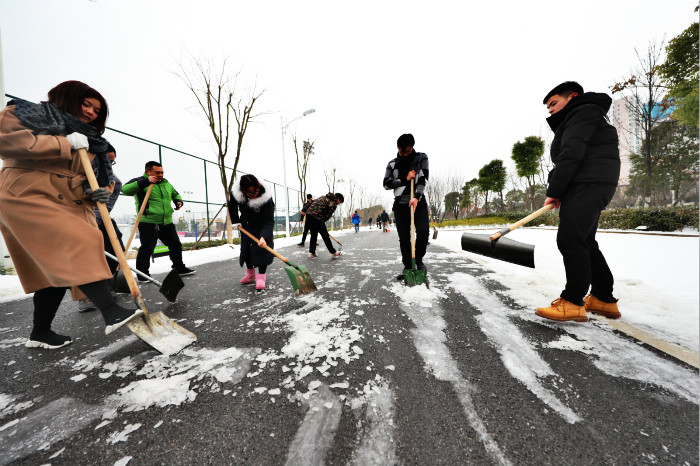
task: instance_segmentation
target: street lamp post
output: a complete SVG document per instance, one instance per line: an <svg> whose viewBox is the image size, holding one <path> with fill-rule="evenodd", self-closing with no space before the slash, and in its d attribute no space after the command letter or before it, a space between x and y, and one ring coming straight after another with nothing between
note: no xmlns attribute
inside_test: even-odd
<svg viewBox="0 0 700 466"><path fill-rule="evenodd" d="M281 132L282 146L283 168L283 176L285 191L286 202L287 206L285 218L285 225L286 237L290 237L289 212L290 206L287 179L286 161L285 152L285 137L286 131L290 124L303 117L315 112L315 109L311 108L306 111L301 115L285 124L284 118L281 116Z"/></svg>

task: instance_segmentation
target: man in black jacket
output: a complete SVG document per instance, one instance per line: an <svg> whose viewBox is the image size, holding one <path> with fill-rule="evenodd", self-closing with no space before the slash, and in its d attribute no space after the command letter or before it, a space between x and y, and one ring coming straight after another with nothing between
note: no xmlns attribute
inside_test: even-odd
<svg viewBox="0 0 700 466"><path fill-rule="evenodd" d="M551 204L560 209L560 221L557 237L557 245L563 257L566 274L566 285L559 298L553 301L550 307L536 309L536 315L553 320L584 322L588 320L586 310L613 318L621 317L616 300L613 296L613 276L595 238L601 211L606 207L615 193L620 171L620 163L617 131L606 119L612 100L607 94L585 92L577 82L565 82L552 89L543 100L551 116L547 120L555 135L551 145L551 157L554 167L550 173L544 205Z"/></svg>
<svg viewBox="0 0 700 466"><path fill-rule="evenodd" d="M298 243L298 246L304 246L306 238L310 228L310 222L306 218L306 213L308 209L313 201L313 197L311 193L306 195L307 201L303 205L300 213L302 220L304 224L302 238L300 243Z"/></svg>
<svg viewBox="0 0 700 466"><path fill-rule="evenodd" d="M415 140L412 134L403 134L398 138L397 143L398 152L397 157L391 160L386 167L383 183L384 189L393 190L395 198L393 206L396 228L398 234L404 269L412 269L411 232L411 209L413 209L416 234L415 243L415 257L417 269L426 270L423 260L427 246L429 234L429 220L427 203L424 196L424 191L428 180L429 172L428 155L414 151ZM381 217L386 231L385 214L388 221L388 215L385 211ZM412 179L414 179L414 192L412 198L410 189ZM397 278L403 281L403 273Z"/></svg>
<svg viewBox="0 0 700 466"><path fill-rule="evenodd" d="M333 215L338 205L344 202L344 196L340 193L330 193L314 200L309 207L306 213L306 221L310 222L310 241L309 258L316 258L316 248L318 235L320 234L332 258L339 256L340 252L335 250L332 243L325 224Z"/></svg>

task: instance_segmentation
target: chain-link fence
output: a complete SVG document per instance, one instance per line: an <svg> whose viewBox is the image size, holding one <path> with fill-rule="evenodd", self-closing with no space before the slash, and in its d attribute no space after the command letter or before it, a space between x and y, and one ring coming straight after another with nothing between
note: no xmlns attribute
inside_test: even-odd
<svg viewBox="0 0 700 466"><path fill-rule="evenodd" d="M184 201L184 206L173 214L173 222L183 241L194 241L206 231L203 239L218 239L224 237L227 211L224 206L227 196L222 183L218 164L195 155L116 129L107 127L104 137L110 141L117 151L116 163L112 168L124 185L130 180L144 174L144 167L147 161L159 161L163 166L164 176L180 194ZM299 190L288 187L286 193L283 185L269 180L265 180L272 189L272 194L275 205L275 234L286 234L286 217L289 217L290 232L299 232L300 211L303 204ZM122 194L111 213L112 218L116 221L124 235L128 238L138 212L134 198ZM328 222L329 229L342 228L345 220L335 217ZM232 169L227 167L227 177L231 177ZM237 169L237 177L246 173ZM18 98L6 93L9 99Z"/></svg>

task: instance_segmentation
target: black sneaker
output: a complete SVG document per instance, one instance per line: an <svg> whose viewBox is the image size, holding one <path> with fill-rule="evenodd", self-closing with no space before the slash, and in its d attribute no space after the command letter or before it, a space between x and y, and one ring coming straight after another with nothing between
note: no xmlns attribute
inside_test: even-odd
<svg viewBox="0 0 700 466"><path fill-rule="evenodd" d="M102 313L105 321L105 334L107 335L111 333L144 313L141 309L126 309L115 303Z"/></svg>
<svg viewBox="0 0 700 466"><path fill-rule="evenodd" d="M196 271L185 266L181 266L183 267L177 267L176 269L179 275L181 276L185 276L194 274Z"/></svg>
<svg viewBox="0 0 700 466"><path fill-rule="evenodd" d="M300 242L302 243L298 243L297 246L304 247L305 243L304 245L304 242Z"/></svg>
<svg viewBox="0 0 700 466"><path fill-rule="evenodd" d="M71 337L57 334L51 330L47 330L42 332L32 333L25 344L27 348L57 349L72 343Z"/></svg>
<svg viewBox="0 0 700 466"><path fill-rule="evenodd" d="M402 272L401 274L398 275L397 278L398 281L402 281L404 280L404 276Z"/></svg>
<svg viewBox="0 0 700 466"><path fill-rule="evenodd" d="M422 263L418 264L416 265L418 266L416 266L418 270L423 270L427 271L427 270L426 266Z"/></svg>

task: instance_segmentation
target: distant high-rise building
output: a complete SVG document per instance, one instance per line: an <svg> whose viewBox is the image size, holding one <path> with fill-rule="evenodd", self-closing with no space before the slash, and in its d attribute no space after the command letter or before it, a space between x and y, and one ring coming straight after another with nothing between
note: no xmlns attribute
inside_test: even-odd
<svg viewBox="0 0 700 466"><path fill-rule="evenodd" d="M621 163L621 170L618 185L623 186L629 185L630 164L629 157L631 153L640 153L642 140L641 135L641 124L638 118L635 117L630 97L623 97L613 101L613 103L608 113L608 117L611 123L617 129L619 141L619 148Z"/></svg>

